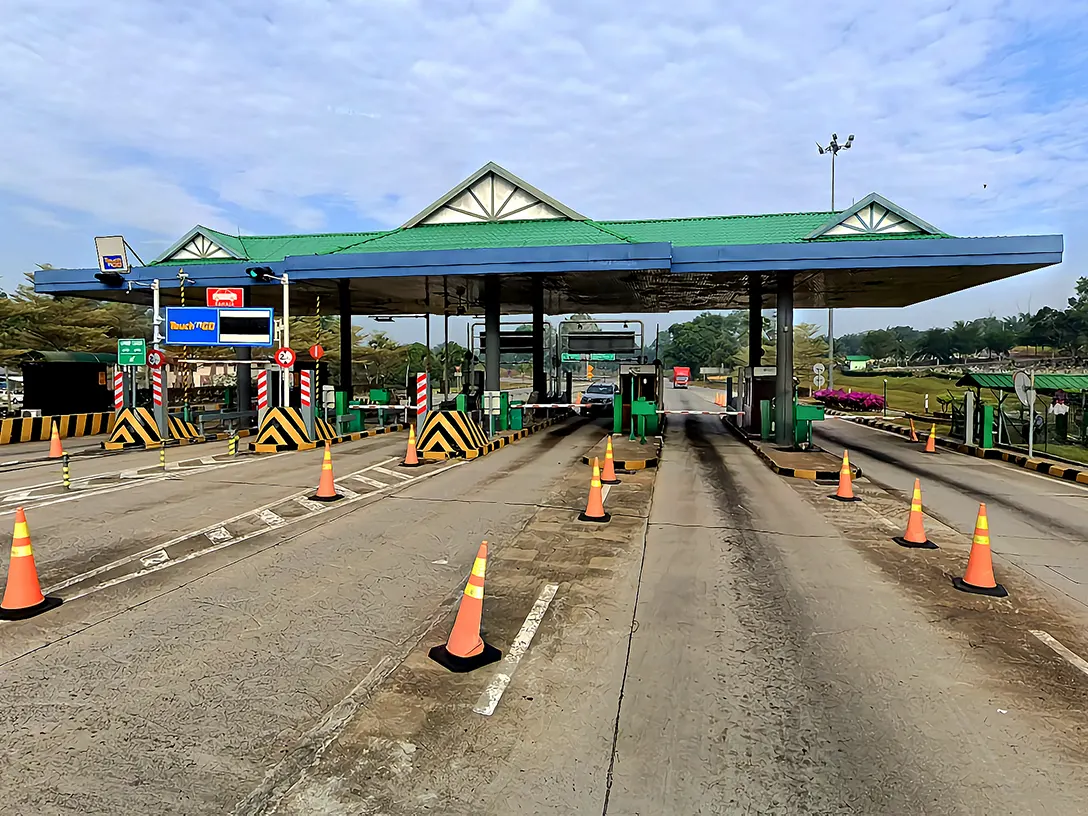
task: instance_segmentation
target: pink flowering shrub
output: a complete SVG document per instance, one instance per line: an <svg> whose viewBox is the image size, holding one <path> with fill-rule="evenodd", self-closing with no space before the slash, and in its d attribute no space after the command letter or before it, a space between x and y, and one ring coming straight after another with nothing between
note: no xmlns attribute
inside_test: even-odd
<svg viewBox="0 0 1088 816"><path fill-rule="evenodd" d="M813 393L813 398L829 407L847 411L867 411L882 410L884 406L884 398L880 395L862 392L854 392L848 393L842 390L823 389Z"/></svg>

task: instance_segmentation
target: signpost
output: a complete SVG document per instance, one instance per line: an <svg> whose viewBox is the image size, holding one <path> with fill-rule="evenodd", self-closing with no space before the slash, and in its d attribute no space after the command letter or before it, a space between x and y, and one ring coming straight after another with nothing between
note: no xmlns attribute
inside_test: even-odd
<svg viewBox="0 0 1088 816"><path fill-rule="evenodd" d="M210 307L167 307L166 312L166 343L172 345L266 347L273 345L273 310L269 308L236 308L222 309Z"/></svg>
<svg viewBox="0 0 1088 816"><path fill-rule="evenodd" d="M222 287L220 288L208 288L206 291L206 306L216 308L240 308L244 306L244 289L240 287Z"/></svg>
<svg viewBox="0 0 1088 816"><path fill-rule="evenodd" d="M615 362L617 357L615 353L568 353L566 352L561 355L561 362L581 362L585 361L600 362Z"/></svg>
<svg viewBox="0 0 1088 816"><path fill-rule="evenodd" d="M320 344L315 344L308 349L309 353L315 361L319 361L324 356L325 352L323 348Z"/></svg>
<svg viewBox="0 0 1088 816"><path fill-rule="evenodd" d="M146 359L147 365L155 369L162 368L167 362L167 355L162 351L157 349L153 349L148 351Z"/></svg>
<svg viewBox="0 0 1088 816"><path fill-rule="evenodd" d="M812 379L813 381L813 386L818 389L820 389L824 386L826 381L824 377L820 374L815 374Z"/></svg>
<svg viewBox="0 0 1088 816"><path fill-rule="evenodd" d="M100 272L105 273L125 274L130 271L125 240L122 236L101 236L95 238L96 251L98 256Z"/></svg>
<svg viewBox="0 0 1088 816"><path fill-rule="evenodd" d="M146 341L142 338L137 338L133 339L118 339L117 346L118 365L125 366L144 366L147 360L147 354Z"/></svg>
<svg viewBox="0 0 1088 816"><path fill-rule="evenodd" d="M1014 376L1014 389L1021 402L1029 407L1028 440L1028 457L1033 458L1034 432L1034 408L1036 397L1034 372L1019 371Z"/></svg>

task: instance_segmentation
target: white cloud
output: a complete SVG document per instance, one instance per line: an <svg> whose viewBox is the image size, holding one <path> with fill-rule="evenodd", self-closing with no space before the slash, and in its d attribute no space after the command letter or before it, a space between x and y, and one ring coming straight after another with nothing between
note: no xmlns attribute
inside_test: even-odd
<svg viewBox="0 0 1088 816"><path fill-rule="evenodd" d="M839 204L877 190L942 228L963 234L1078 230L1088 178L1088 101L1048 93L1047 83L1063 71L1050 39L1085 24L1088 6L1018 0L920 0L910 3L832 5L791 0L723 6L715 1L475 0L465 3L364 0L333 4L311 0L166 4L16 0L0 30L0 59L6 79L0 102L8 113L0 127L0 187L41 208L62 207L125 228L147 229L168 241L199 221L233 231L232 206L273 217L300 230L323 229L327 219L313 200L346 199L365 217L395 226L487 160L495 160L590 217L617 218L827 208L829 166L814 150L832 131L857 133L856 146L839 161Z"/></svg>

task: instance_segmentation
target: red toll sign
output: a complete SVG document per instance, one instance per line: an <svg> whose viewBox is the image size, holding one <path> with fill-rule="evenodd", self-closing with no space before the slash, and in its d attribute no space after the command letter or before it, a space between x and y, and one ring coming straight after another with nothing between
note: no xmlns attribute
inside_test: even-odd
<svg viewBox="0 0 1088 816"><path fill-rule="evenodd" d="M164 366L167 362L167 358L164 352L156 349L152 349L147 352L147 362L148 366L158 369Z"/></svg>
<svg viewBox="0 0 1088 816"><path fill-rule="evenodd" d="M325 352L323 348L320 344L315 344L309 348L309 353L314 360L320 360L324 356Z"/></svg>
<svg viewBox="0 0 1088 816"><path fill-rule="evenodd" d="M238 308L244 306L244 288L208 288L206 291L206 305L209 307L222 308Z"/></svg>
<svg viewBox="0 0 1088 816"><path fill-rule="evenodd" d="M292 367L296 360L296 354L292 349L285 347L281 347L275 354L275 360L278 365L284 369L288 369Z"/></svg>

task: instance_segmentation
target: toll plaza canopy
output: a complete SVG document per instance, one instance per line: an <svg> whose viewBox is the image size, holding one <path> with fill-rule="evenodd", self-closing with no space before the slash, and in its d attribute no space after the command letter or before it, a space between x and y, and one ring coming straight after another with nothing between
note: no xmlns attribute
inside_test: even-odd
<svg viewBox="0 0 1088 816"><path fill-rule="evenodd" d="M177 272L185 271L190 287L250 286L249 306L278 306L281 298L278 284L254 282L245 272L256 264L290 276L292 313L313 314L319 297L322 312L341 313L339 281L346 281L352 314L422 314L481 314L484 310L483 280L496 275L502 278L501 312L523 314L533 311L532 279L543 275L545 307L548 314L642 312L741 308L749 305L749 277L761 273L769 284L778 272L794 272L794 307L895 307L904 306L1060 262L1063 248L1061 235L954 238L877 194L871 194L843 212L813 212L598 222L569 208L491 162L396 229L374 232L275 236L235 236L197 225L149 265L134 268L127 278L144 282L161 279L163 304L177 305ZM96 281L97 269L51 269L35 273L38 292L150 303L150 291L140 286L127 291ZM766 287L763 308L776 307L774 285Z"/></svg>
<svg viewBox="0 0 1088 816"><path fill-rule="evenodd" d="M777 309L776 436L782 444L793 440L792 317L794 308L901 307L1061 262L1062 235L955 238L874 192L844 211L612 221L594 221L490 162L397 228L378 232L274 236L234 236L197 225L151 263L121 276L96 269L50 269L35 273L35 291L51 294L150 303L149 283L157 279L162 305L178 305L182 278L188 287L246 287L248 306L278 306L286 276L291 314L338 313L341 318L341 345L350 350L350 316L416 314L484 315L487 329L485 389L499 389L500 314L533 314L535 392L544 393L543 315L577 313L658 313L676 310ZM350 388L350 354L342 354L341 383ZM758 331L748 357L757 366L763 355ZM280 279L256 281L247 271L257 267Z"/></svg>

